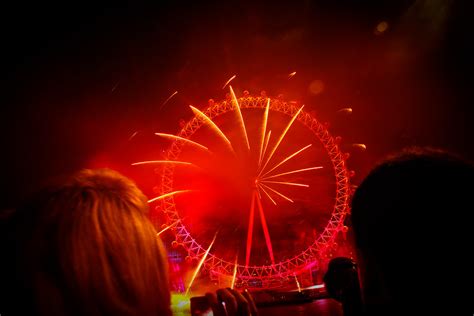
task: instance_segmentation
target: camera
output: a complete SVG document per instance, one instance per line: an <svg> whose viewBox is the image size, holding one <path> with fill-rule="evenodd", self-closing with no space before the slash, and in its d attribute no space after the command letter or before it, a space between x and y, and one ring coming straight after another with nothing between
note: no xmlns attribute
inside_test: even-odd
<svg viewBox="0 0 474 316"><path fill-rule="evenodd" d="M275 290L260 290L252 291L251 294L258 310L262 311L266 308L282 305L297 305L311 302L317 299L328 297L323 285L317 285L300 291L296 290L291 291ZM204 295L190 298L191 316L205 315L211 311L211 308L207 299ZM223 303L225 307L225 303Z"/></svg>
<svg viewBox="0 0 474 316"><path fill-rule="evenodd" d="M190 303L191 315L195 316L203 315L210 312L208 311L211 311L211 307L206 297L204 296L196 296L198 297L193 297L190 299Z"/></svg>

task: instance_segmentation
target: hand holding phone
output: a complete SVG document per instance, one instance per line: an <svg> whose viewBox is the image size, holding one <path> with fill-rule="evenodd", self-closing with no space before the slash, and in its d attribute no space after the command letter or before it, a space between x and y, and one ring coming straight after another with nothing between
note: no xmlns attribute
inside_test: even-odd
<svg viewBox="0 0 474 316"><path fill-rule="evenodd" d="M256 316L258 313L255 303L250 293L246 290L241 293L241 292L228 288L224 289L220 289L215 293L208 293L204 296L191 298L191 315L195 316L200 315L204 315L210 311L212 311L214 316Z"/></svg>

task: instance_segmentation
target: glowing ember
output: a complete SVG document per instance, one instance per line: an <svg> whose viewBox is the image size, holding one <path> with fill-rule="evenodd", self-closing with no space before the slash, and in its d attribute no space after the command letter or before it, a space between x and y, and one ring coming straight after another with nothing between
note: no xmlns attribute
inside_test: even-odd
<svg viewBox="0 0 474 316"><path fill-rule="evenodd" d="M163 103L160 107L160 108L167 104L169 101L170 100L177 94L178 94L178 91L176 91L170 95Z"/></svg>
<svg viewBox="0 0 474 316"><path fill-rule="evenodd" d="M224 85L222 89L226 89L225 88L232 80L236 78L236 75L233 75Z"/></svg>
<svg viewBox="0 0 474 316"><path fill-rule="evenodd" d="M129 137L128 141L131 141L138 133L138 131L136 131Z"/></svg>
<svg viewBox="0 0 474 316"><path fill-rule="evenodd" d="M353 111L353 109L352 108L343 108L341 109L336 112L341 113L351 114Z"/></svg>
<svg viewBox="0 0 474 316"><path fill-rule="evenodd" d="M367 148L365 144L353 144L353 147L355 147L362 150L366 150Z"/></svg>

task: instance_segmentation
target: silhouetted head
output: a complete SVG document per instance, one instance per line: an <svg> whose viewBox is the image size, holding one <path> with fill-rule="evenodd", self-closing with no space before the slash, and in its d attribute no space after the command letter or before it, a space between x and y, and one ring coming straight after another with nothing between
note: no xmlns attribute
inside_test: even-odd
<svg viewBox="0 0 474 316"><path fill-rule="evenodd" d="M23 300L23 306L16 307L28 309L28 314L45 315L170 315L170 295L168 287L167 264L163 246L147 216L148 207L146 198L133 182L113 170L85 170L80 172L64 184L42 193L25 208L16 213L12 222L16 230L17 250L16 260L17 268L17 300Z"/></svg>
<svg viewBox="0 0 474 316"><path fill-rule="evenodd" d="M368 310L387 309L391 311L420 309L420 310L467 307L472 308L472 270L474 266L472 256L472 223L471 218L474 189L474 169L472 165L445 152L423 149L411 149L385 161L373 170L358 188L352 201L352 218L362 282L364 300Z"/></svg>
<svg viewBox="0 0 474 316"><path fill-rule="evenodd" d="M357 265L352 259L344 257L336 257L329 262L327 271L324 277L324 281L326 289L329 295L340 302L344 302L347 292L353 292L354 289L359 290L359 284L357 272Z"/></svg>

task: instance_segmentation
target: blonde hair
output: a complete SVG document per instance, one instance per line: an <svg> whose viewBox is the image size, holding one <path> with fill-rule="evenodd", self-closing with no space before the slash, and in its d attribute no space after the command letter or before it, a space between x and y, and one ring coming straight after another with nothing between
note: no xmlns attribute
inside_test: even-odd
<svg viewBox="0 0 474 316"><path fill-rule="evenodd" d="M99 315L170 315L170 295L168 287L168 269L164 248L153 226L147 218L148 207L146 198L133 182L116 172L108 169L99 170L83 170L62 186L50 193L38 209L38 218L30 244L30 250L38 261L39 267L33 267L33 284L36 301L36 309L40 314Z"/></svg>

